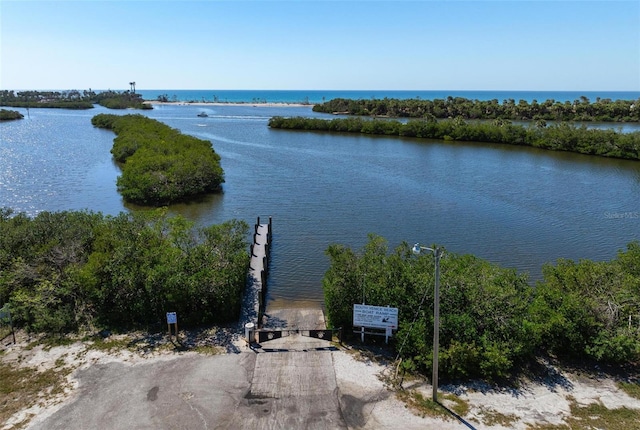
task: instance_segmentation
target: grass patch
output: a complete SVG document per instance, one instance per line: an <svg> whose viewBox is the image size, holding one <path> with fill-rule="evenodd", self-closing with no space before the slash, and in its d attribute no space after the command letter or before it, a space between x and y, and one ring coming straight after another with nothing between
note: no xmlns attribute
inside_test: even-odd
<svg viewBox="0 0 640 430"><path fill-rule="evenodd" d="M107 352L111 352L115 350L119 350L128 349L131 343L130 339L124 338L118 339L112 338L106 339L98 338L89 345L89 348L101 351Z"/></svg>
<svg viewBox="0 0 640 430"><path fill-rule="evenodd" d="M8 326L2 325L0 322L0 340L3 340L8 337L11 336L11 328Z"/></svg>
<svg viewBox="0 0 640 430"><path fill-rule="evenodd" d="M55 347L60 346L67 346L73 344L77 340L70 337L64 336L44 336L28 343L28 344L23 347L23 349L29 351L35 348L35 347L42 346L43 350L47 351Z"/></svg>
<svg viewBox="0 0 640 430"><path fill-rule="evenodd" d="M636 399L640 399L640 381L635 381L637 382L618 382L618 387L630 396L636 398Z"/></svg>
<svg viewBox="0 0 640 430"><path fill-rule="evenodd" d="M528 424L527 427L528 430L573 430L575 429L571 429L568 425L561 424L559 425L551 424L542 424L532 425Z"/></svg>
<svg viewBox="0 0 640 430"><path fill-rule="evenodd" d="M49 350L52 348L60 346L68 346L76 342L76 340L66 336L48 336L41 339L40 344L42 344L44 350Z"/></svg>
<svg viewBox="0 0 640 430"><path fill-rule="evenodd" d="M217 355L223 352L224 350L223 348L212 345L197 345L199 346L195 346L192 350L193 351L200 354L207 355Z"/></svg>
<svg viewBox="0 0 640 430"><path fill-rule="evenodd" d="M614 409L608 409L601 403L594 403L587 405L579 405L572 397L568 397L570 404L571 416L565 419L566 424L554 425L549 424L529 425L527 429L534 430L591 430L596 429L619 430L637 429L640 422L640 410L623 407Z"/></svg>
<svg viewBox="0 0 640 430"><path fill-rule="evenodd" d="M0 363L0 425L6 423L9 418L21 410L33 406L40 400L60 394L64 391L65 385L65 378L71 370L66 368L59 370L50 369L45 371L39 371L35 368L27 367L20 367L6 363Z"/></svg>
<svg viewBox="0 0 640 430"><path fill-rule="evenodd" d="M421 393L414 390L407 390L405 391L400 391L396 393L397 397L411 409L415 411L424 418L427 417L439 418L448 420L452 418L451 414L441 405L430 398L425 398Z"/></svg>
<svg viewBox="0 0 640 430"><path fill-rule="evenodd" d="M634 428L638 428L638 423L640 423L640 410L636 409L630 409L625 407L614 409L609 409L600 403L591 404L584 406L579 405L573 400L570 406L572 416L566 420L570 429L593 429L598 428L610 430L626 430Z"/></svg>
<svg viewBox="0 0 640 430"><path fill-rule="evenodd" d="M447 393L439 396L444 400L443 404L450 409L456 414L461 417L466 416L470 410L470 406L468 402L461 399L453 394Z"/></svg>
<svg viewBox="0 0 640 430"><path fill-rule="evenodd" d="M491 426L500 425L508 428L512 428L514 423L516 423L519 419L517 415L513 414L504 414L499 412L492 409L481 408L480 413L482 417L482 422L484 425Z"/></svg>

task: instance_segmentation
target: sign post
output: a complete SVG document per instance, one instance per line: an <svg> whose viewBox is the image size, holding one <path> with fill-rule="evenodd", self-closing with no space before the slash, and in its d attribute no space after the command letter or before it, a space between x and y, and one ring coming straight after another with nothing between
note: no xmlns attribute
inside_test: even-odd
<svg viewBox="0 0 640 430"><path fill-rule="evenodd" d="M168 330L169 340L171 340L171 327L172 323L175 327L175 330L176 340L178 340L178 331L177 320L177 316L176 312L167 312L166 316L167 318Z"/></svg>
<svg viewBox="0 0 640 430"><path fill-rule="evenodd" d="M13 339L13 343L16 344L15 332L13 327L11 315L10 311L9 306L7 303L4 307L0 308L0 319L8 318L11 331Z"/></svg>
<svg viewBox="0 0 640 430"><path fill-rule="evenodd" d="M361 326L361 338L364 342L364 328L368 328L385 329L385 342L388 343L388 338L392 336L392 330L397 330L398 326L398 308L354 304L353 317L353 326Z"/></svg>

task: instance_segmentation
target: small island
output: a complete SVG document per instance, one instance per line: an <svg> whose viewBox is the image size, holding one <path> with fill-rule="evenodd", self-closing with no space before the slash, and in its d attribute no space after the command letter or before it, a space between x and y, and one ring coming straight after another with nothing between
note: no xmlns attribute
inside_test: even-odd
<svg viewBox="0 0 640 430"><path fill-rule="evenodd" d="M203 194L219 192L224 181L224 173L220 163L220 156L213 150L211 142L186 135L158 121L139 114L127 115L100 114L93 117L91 121L94 126L114 131L117 135L111 152L116 160L121 166L123 174L117 179L117 186L125 201L150 206L162 206L196 197Z"/></svg>
<svg viewBox="0 0 640 430"><path fill-rule="evenodd" d="M539 120L527 126L512 124L510 120L496 119L490 122L484 121L465 121L461 116L454 119L437 120L433 118L428 120L416 119L405 122L389 119L365 119L358 117L327 119L300 117L283 118L279 116L270 118L268 126L275 129L352 133L401 137L471 142L494 143L533 147L550 150L574 152L584 154L632 160L640 160L640 132L623 133L612 130L593 129L566 122L562 122L549 125L543 120Z"/></svg>
<svg viewBox="0 0 640 430"><path fill-rule="evenodd" d="M0 109L0 121L6 121L10 120L23 119L24 115L17 111L12 110Z"/></svg>

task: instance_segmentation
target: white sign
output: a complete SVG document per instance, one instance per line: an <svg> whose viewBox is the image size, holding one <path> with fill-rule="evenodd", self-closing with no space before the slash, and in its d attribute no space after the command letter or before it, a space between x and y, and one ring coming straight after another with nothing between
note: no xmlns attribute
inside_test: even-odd
<svg viewBox="0 0 640 430"><path fill-rule="evenodd" d="M390 329L398 329L398 308L354 304L353 319L353 325L357 326L373 328Z"/></svg>
<svg viewBox="0 0 640 430"><path fill-rule="evenodd" d="M177 317L176 312L167 312L166 317L167 315L167 323L170 324L176 324L177 322Z"/></svg>

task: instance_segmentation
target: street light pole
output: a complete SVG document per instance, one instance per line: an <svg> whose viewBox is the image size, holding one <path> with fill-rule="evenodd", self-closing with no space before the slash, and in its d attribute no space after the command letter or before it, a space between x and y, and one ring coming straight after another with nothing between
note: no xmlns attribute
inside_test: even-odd
<svg viewBox="0 0 640 430"><path fill-rule="evenodd" d="M439 349L439 325L440 313L439 309L440 301L439 297L440 277L440 259L444 252L442 248L438 247L433 248L423 247L417 242L412 249L414 254L420 254L423 249L433 253L435 260L435 276L434 299L434 317L433 340L433 348L432 383L433 387L432 396L433 401L437 403L438 377L438 365L439 361L438 357Z"/></svg>

